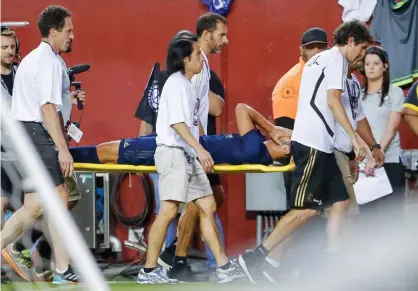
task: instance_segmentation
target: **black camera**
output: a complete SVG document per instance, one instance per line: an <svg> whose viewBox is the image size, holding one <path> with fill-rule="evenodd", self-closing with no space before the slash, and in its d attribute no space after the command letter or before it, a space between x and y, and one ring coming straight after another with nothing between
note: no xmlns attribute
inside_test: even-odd
<svg viewBox="0 0 418 291"><path fill-rule="evenodd" d="M68 73L71 84L71 86L74 86L77 91L78 91L82 90L81 86L81 82L76 82L75 79L75 75L81 73L82 73L90 69L90 65L86 64L79 64L81 65L76 65L68 69ZM77 98L77 106L79 110L82 110L84 107L80 99Z"/></svg>

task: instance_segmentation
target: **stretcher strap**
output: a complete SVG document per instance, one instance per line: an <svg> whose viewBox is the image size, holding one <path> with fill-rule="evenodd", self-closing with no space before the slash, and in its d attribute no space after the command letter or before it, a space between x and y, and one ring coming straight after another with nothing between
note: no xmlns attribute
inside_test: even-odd
<svg viewBox="0 0 418 291"><path fill-rule="evenodd" d="M81 163L75 163L74 166L77 171L109 172L141 173L155 173L156 171L155 166L136 166L132 165L110 164L103 164ZM226 164L222 165L215 165L214 172L219 173L261 173L282 172L286 172L294 170L294 164L283 166L269 166L258 164L229 165Z"/></svg>

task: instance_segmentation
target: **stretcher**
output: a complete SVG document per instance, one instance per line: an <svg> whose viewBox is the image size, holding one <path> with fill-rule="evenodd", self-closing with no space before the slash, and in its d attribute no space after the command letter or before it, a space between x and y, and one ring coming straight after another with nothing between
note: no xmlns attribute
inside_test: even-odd
<svg viewBox="0 0 418 291"><path fill-rule="evenodd" d="M155 166L139 166L119 164L103 164L81 163L74 163L74 167L76 171L108 172L109 173L114 172L137 173L155 173L156 171ZM284 166L253 164L231 165L224 164L222 165L214 165L214 173L263 173L282 172L286 172L294 170L294 164Z"/></svg>

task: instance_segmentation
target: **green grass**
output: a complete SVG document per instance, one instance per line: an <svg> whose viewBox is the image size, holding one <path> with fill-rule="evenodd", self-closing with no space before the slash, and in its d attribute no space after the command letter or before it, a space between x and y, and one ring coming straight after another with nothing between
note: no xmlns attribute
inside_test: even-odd
<svg viewBox="0 0 418 291"><path fill-rule="evenodd" d="M196 290L203 291L213 291L214 287L218 291L242 290L251 291L260 290L260 285L255 286L248 283L232 284L201 283L193 283L169 285L141 285L137 284L133 281L115 281L113 282L108 282L112 291L135 291L139 290L144 291L192 291ZM49 283L43 283L42 285L27 283L15 283L11 284L1 284L1 291L30 290L60 290L77 291L86 290L82 286L72 285L56 285Z"/></svg>

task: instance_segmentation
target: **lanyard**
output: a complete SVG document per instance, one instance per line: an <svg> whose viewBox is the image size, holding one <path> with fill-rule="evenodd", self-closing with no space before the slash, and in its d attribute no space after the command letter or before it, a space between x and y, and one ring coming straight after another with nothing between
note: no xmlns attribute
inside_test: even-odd
<svg viewBox="0 0 418 291"><path fill-rule="evenodd" d="M17 68L17 67L13 65L12 68L12 77L13 81L14 81ZM1 80L1 84L6 91L9 92L9 91L5 82L4 81L2 76Z"/></svg>
<svg viewBox="0 0 418 291"><path fill-rule="evenodd" d="M356 83L358 82L353 81L354 86L351 89L348 80L346 80L346 86L348 95L353 118L355 120L357 116L358 102L360 95L360 89L358 84ZM350 90L353 89L353 91Z"/></svg>

